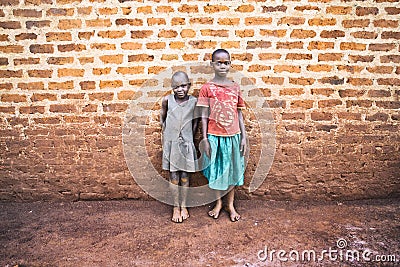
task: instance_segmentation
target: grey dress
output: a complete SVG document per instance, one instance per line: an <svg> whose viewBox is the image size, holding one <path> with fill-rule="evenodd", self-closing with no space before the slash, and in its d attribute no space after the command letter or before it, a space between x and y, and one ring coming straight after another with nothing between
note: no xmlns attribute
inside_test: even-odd
<svg viewBox="0 0 400 267"><path fill-rule="evenodd" d="M168 102L168 106L166 119L163 128L163 151L162 168L171 172L178 171L195 172L197 167L196 162L196 152L193 139L192 121L194 117L197 102L197 98L190 96L186 102L178 104L174 97L174 93L167 96Z"/></svg>

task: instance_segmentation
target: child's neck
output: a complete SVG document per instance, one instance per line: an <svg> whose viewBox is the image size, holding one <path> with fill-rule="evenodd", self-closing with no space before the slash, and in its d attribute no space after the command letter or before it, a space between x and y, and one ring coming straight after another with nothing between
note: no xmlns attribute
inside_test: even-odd
<svg viewBox="0 0 400 267"><path fill-rule="evenodd" d="M174 94L174 98L177 103L181 103L185 102L189 99L189 95L185 95L185 97L183 98L179 98L175 95Z"/></svg>
<svg viewBox="0 0 400 267"><path fill-rule="evenodd" d="M224 85L228 85L232 83L233 82L226 77L221 77L215 76L211 81L218 84Z"/></svg>

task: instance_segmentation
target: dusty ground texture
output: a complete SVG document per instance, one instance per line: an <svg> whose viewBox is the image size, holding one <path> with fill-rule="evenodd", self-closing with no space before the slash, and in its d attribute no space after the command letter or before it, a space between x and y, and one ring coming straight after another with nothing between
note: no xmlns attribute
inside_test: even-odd
<svg viewBox="0 0 400 267"><path fill-rule="evenodd" d="M126 201L55 203L0 203L0 266L196 266L400 266L400 199L344 202L311 203L297 202L278 202L255 200L245 200L237 201L237 207L243 218L237 223L230 222L226 213L222 213L219 219L215 220L207 216L209 205L190 209L190 218L183 223L177 224L170 221L171 207L155 201ZM376 255L396 256L396 263L365 262L361 255L366 250L367 259L374 259ZM360 250L360 260L350 261L350 255L346 261L345 253L349 250ZM302 253L306 250L313 250L317 253L316 260L309 261L305 253L305 261L301 261ZM266 259L265 250L270 256L272 250L285 250L286 254L279 260L276 253ZM327 253L322 261L318 261L323 251L330 248L339 252L331 251L331 259ZM300 254L299 261L295 261L295 250ZM338 239L347 242L337 244ZM341 250L343 257L339 259Z"/></svg>

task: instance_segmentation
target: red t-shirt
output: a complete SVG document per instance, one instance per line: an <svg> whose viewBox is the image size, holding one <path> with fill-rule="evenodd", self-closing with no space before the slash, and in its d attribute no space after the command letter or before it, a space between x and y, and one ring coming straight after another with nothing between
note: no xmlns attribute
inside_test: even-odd
<svg viewBox="0 0 400 267"><path fill-rule="evenodd" d="M209 116L208 129L208 133L219 136L231 136L240 133L238 117L238 109L242 109L245 108L245 104L241 94L239 85L236 82L231 85L221 85L210 81L205 84L201 87L198 99L197 106L209 107L210 111Z"/></svg>

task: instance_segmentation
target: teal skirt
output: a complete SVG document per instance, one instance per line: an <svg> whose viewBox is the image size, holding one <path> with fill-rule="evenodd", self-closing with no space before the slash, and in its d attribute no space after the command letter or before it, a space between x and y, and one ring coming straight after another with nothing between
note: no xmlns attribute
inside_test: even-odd
<svg viewBox="0 0 400 267"><path fill-rule="evenodd" d="M237 134L233 136L217 136L208 134L208 138L211 148L211 159L205 155L203 158L203 173L208 180L210 189L221 190L226 190L231 186L239 186L244 184L244 177L245 163L244 156L241 156L240 150L241 134Z"/></svg>

